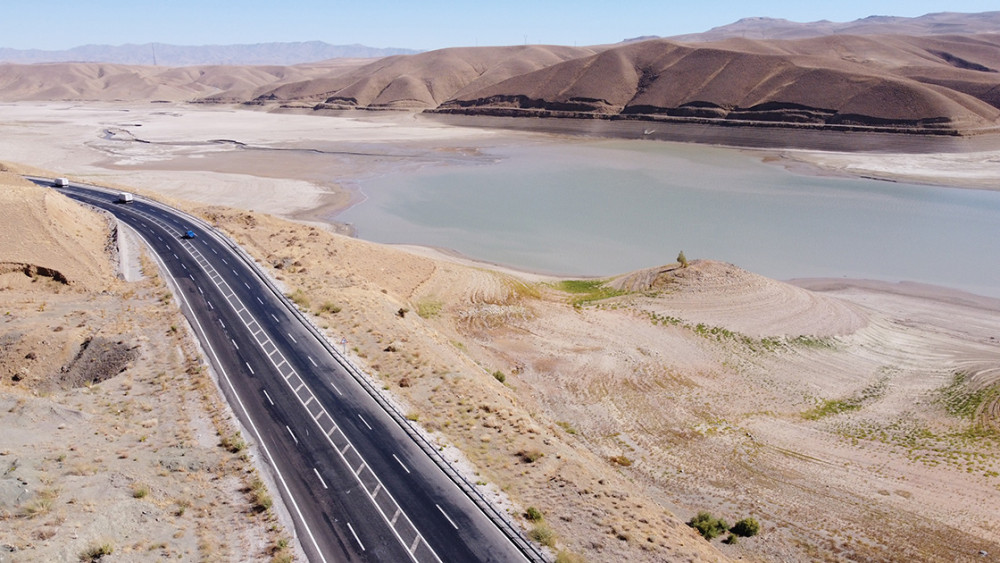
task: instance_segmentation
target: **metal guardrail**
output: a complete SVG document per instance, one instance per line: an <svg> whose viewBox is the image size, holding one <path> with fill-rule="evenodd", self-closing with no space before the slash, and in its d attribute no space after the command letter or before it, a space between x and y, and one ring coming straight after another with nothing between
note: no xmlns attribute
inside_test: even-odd
<svg viewBox="0 0 1000 563"><path fill-rule="evenodd" d="M413 441L477 507L483 514L488 517L530 562L547 563L551 560L546 554L524 536L507 515L499 510L471 483L448 462L438 449L427 438L391 401L387 400L367 375L350 361L298 307L287 298L270 277L242 247L209 223L202 219L152 199L142 197L145 203L162 208L188 219L225 244L246 264L295 317L299 319L341 366L350 374ZM110 193L119 193L119 191L83 183L87 187ZM30 179L49 180L45 178L25 176Z"/></svg>

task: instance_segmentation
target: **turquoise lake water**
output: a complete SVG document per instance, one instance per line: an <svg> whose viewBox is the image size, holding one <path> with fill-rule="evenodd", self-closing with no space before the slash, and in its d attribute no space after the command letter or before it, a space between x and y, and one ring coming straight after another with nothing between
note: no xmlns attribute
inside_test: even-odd
<svg viewBox="0 0 1000 563"><path fill-rule="evenodd" d="M360 186L367 200L337 215L334 219L355 225L359 238L378 242L416 244L452 249L473 258L540 272L586 276L603 276L673 262L681 249L689 259L708 258L729 262L775 279L803 277L843 277L931 283L1000 298L1000 192L924 186L866 180L799 175L768 164L746 152L713 147L642 141L596 141L493 148L466 164L431 166L365 180Z"/></svg>

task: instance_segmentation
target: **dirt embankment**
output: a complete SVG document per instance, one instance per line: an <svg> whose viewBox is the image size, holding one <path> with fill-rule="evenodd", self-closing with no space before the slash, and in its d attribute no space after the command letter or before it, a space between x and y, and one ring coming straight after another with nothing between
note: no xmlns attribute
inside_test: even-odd
<svg viewBox="0 0 1000 563"><path fill-rule="evenodd" d="M0 262L19 265L0 272L0 428L0 561L72 561L108 554L131 562L181 558L237 560L288 556L289 547L277 548L282 529L271 511L255 509L254 471L245 451L220 447L221 438L232 439L235 428L184 327L183 321L150 260L143 260L144 279L130 284L116 279L111 246L113 231L108 219L48 190L21 180L5 170L0 177L0 214L5 229L0 245Z"/></svg>

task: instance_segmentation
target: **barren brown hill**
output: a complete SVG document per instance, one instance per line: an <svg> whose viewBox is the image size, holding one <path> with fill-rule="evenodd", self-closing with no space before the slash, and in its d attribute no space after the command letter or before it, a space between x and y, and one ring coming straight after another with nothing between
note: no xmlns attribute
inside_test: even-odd
<svg viewBox="0 0 1000 563"><path fill-rule="evenodd" d="M797 40L754 40L739 38L712 43L685 44L667 40L653 40L614 46L580 48L552 46L457 48L374 60L338 60L288 67L269 66L164 68L87 63L0 65L0 100L65 100L192 101L324 109L386 109L486 115L617 119L804 128L881 130L949 134L999 130L1000 122L1000 34L915 36L899 35L834 35Z"/></svg>
<svg viewBox="0 0 1000 563"><path fill-rule="evenodd" d="M7 101L68 100L109 101L188 101L211 97L218 101L242 101L253 98L262 91L288 81L295 81L328 73L335 69L361 64L355 60L339 60L314 65L282 66L210 66L177 68L96 63L59 63L24 65L12 64L0 64L0 99Z"/></svg>
<svg viewBox="0 0 1000 563"><path fill-rule="evenodd" d="M457 48L439 50L415 55L387 57L346 73L335 73L319 79L292 83L278 87L260 96L257 101L261 103L274 101L320 103L331 107L395 109L421 109L434 108L446 101L470 91L475 91L512 77L521 75L562 62L594 54L596 49L553 46L519 46L511 47Z"/></svg>
<svg viewBox="0 0 1000 563"><path fill-rule="evenodd" d="M819 126L860 126L952 131L996 127L1000 114L996 100L1000 84L996 61L1000 61L1000 35L925 37L897 36L868 37L834 36L794 41L766 41L732 40L716 44L687 45L661 39L625 45L521 75L475 92L469 92L441 106L440 111L510 115L534 115L704 120L726 123L773 122Z"/></svg>

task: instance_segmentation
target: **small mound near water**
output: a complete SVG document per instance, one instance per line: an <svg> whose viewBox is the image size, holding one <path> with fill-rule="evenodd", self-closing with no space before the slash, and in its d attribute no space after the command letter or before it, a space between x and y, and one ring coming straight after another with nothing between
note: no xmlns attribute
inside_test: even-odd
<svg viewBox="0 0 1000 563"><path fill-rule="evenodd" d="M685 269L676 264L632 272L617 278L609 284L615 288L632 292L651 291L661 292L656 298L656 306L662 314L712 326L719 326L753 336L789 335L834 336L852 333L868 324L866 313L858 306L749 272L731 264L708 260L696 260Z"/></svg>

